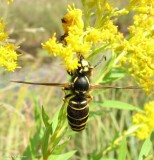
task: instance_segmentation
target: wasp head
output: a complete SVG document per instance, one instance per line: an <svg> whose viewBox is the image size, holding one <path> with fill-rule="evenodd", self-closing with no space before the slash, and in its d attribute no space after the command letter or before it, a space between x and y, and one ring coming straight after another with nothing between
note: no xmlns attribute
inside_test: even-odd
<svg viewBox="0 0 154 160"><path fill-rule="evenodd" d="M77 69L76 70L72 72L68 72L69 75L74 76L89 76L87 77L91 76L92 70L94 67L90 65L88 61L85 60L83 56L80 56L79 59L78 65L79 64Z"/></svg>

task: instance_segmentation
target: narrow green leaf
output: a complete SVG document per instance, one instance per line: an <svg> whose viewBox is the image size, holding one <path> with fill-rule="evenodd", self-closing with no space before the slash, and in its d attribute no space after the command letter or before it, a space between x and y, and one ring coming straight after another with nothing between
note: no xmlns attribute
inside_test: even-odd
<svg viewBox="0 0 154 160"><path fill-rule="evenodd" d="M40 108L37 102L35 101L34 111L35 117L36 126L37 130L40 130L41 128L41 115Z"/></svg>
<svg viewBox="0 0 154 160"><path fill-rule="evenodd" d="M140 125L132 125L130 128L129 127L125 133L127 135L132 135L135 131L139 129Z"/></svg>
<svg viewBox="0 0 154 160"><path fill-rule="evenodd" d="M110 72L106 74L106 75L103 79L102 83L108 83L118 79L120 79L126 76L127 74L127 72L126 72L120 68L113 68Z"/></svg>
<svg viewBox="0 0 154 160"><path fill-rule="evenodd" d="M150 139L152 143L154 140L154 130L151 134Z"/></svg>
<svg viewBox="0 0 154 160"><path fill-rule="evenodd" d="M30 143L29 147L32 159L34 159L36 155L35 150L35 146L34 142L32 138L30 138Z"/></svg>
<svg viewBox="0 0 154 160"><path fill-rule="evenodd" d="M108 44L106 45L104 47L104 45L100 47L95 49L91 55L90 53L90 57L89 55L88 59L94 56L99 53L103 50L108 46Z"/></svg>
<svg viewBox="0 0 154 160"><path fill-rule="evenodd" d="M102 156L102 153L97 153L97 151L94 151L93 153L89 155L88 159L91 160L101 160Z"/></svg>
<svg viewBox="0 0 154 160"><path fill-rule="evenodd" d="M44 133L43 141L42 150L43 158L45 156L47 151L49 139L52 128L52 125L49 125L46 129Z"/></svg>
<svg viewBox="0 0 154 160"><path fill-rule="evenodd" d="M66 115L66 107L67 103L64 103L62 107L60 109L58 113L57 118L55 121L55 122L57 125L55 129L55 134L55 135L52 136L54 137L56 135L56 137L56 138L53 144L54 147L57 145L64 135L64 133L66 133L67 124ZM56 133L57 134L58 134L57 136ZM54 121L53 122L54 124Z"/></svg>
<svg viewBox="0 0 154 160"><path fill-rule="evenodd" d="M65 135L67 127L66 114L66 108L68 107L66 107L68 103L65 102L59 110L57 111L55 116L57 116L53 118L52 123L54 125L53 129L53 133L51 137L50 136L50 141L48 147L48 151L51 155L54 151L53 149L55 149L64 135Z"/></svg>
<svg viewBox="0 0 154 160"><path fill-rule="evenodd" d="M41 129L36 131L34 135L30 138L30 142L28 146L24 152L23 156L26 156L24 157L28 156L28 158L31 154L32 157L36 157L40 154L36 151L38 151L38 148L41 146L43 135L42 133L43 131L42 127Z"/></svg>
<svg viewBox="0 0 154 160"><path fill-rule="evenodd" d="M69 158L70 158L74 155L76 151L71 151L63 154L57 155L50 155L48 159L49 160L69 160Z"/></svg>
<svg viewBox="0 0 154 160"><path fill-rule="evenodd" d="M148 155L152 149L154 138L154 130L151 135L145 140L143 144L139 155L139 159L137 160L144 160Z"/></svg>
<svg viewBox="0 0 154 160"><path fill-rule="evenodd" d="M134 106L127 103L121 102L122 101L109 100L105 100L103 101L98 101L92 102L92 105L96 106L100 106L106 108L120 109L125 110L130 110L143 111L137 107Z"/></svg>
<svg viewBox="0 0 154 160"><path fill-rule="evenodd" d="M69 140L65 141L64 143L57 145L53 152L53 154L60 154L65 147L69 142Z"/></svg>
<svg viewBox="0 0 154 160"><path fill-rule="evenodd" d="M105 115L105 111L101 110L98 110L94 111L90 111L90 114L89 119L94 118L96 116L100 116Z"/></svg>
<svg viewBox="0 0 154 160"><path fill-rule="evenodd" d="M49 120L50 120L48 116L45 112L43 105L42 107L42 117L44 124L46 128L50 125Z"/></svg>
<svg viewBox="0 0 154 160"><path fill-rule="evenodd" d="M43 130L41 126L41 113L40 108L37 102L35 101L34 111L35 117L36 129L36 133L35 131L34 135L31 135L29 143L27 147L23 153L23 156L25 160L30 158L32 159L34 159L40 154L37 152L39 148L41 145L40 146L42 139L44 130L43 132Z"/></svg>
<svg viewBox="0 0 154 160"><path fill-rule="evenodd" d="M119 152L118 160L126 160L127 144L126 138L125 136L121 144Z"/></svg>
<svg viewBox="0 0 154 160"><path fill-rule="evenodd" d="M58 109L54 114L53 118L52 119L53 132L55 132L56 129L58 124L58 117L60 109Z"/></svg>

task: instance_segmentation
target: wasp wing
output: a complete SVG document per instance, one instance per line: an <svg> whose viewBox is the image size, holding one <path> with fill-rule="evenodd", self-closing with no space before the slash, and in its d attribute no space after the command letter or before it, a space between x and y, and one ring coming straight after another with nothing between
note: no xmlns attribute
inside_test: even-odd
<svg viewBox="0 0 154 160"><path fill-rule="evenodd" d="M71 86L71 83L50 83L36 82L30 82L20 81L16 81L13 80L9 82L20 83L24 84L37 85L50 86L54 86L67 88Z"/></svg>
<svg viewBox="0 0 154 160"><path fill-rule="evenodd" d="M126 86L122 87L110 86L96 85L91 84L90 87L90 89L144 89L142 87L132 86Z"/></svg>

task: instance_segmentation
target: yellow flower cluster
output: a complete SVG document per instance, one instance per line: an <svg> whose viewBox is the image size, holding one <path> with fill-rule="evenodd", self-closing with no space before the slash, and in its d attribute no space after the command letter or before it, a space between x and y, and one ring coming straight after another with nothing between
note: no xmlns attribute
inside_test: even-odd
<svg viewBox="0 0 154 160"><path fill-rule="evenodd" d="M54 55L56 56L58 55L63 59L65 67L66 67L67 71L71 72L72 71L78 68L78 60L76 54L77 53L81 53L82 51L82 54L89 52L90 46L87 45L89 44L83 43L83 38L82 36L84 24L83 25L82 15L82 11L78 9L74 8L70 8L72 7L68 6L68 13L64 16L62 20L63 26L65 32L66 38L65 36L66 45L62 45L64 44L58 42L55 36L57 35L54 33L53 37L43 44L42 43L43 48L47 49L49 53Z"/></svg>
<svg viewBox="0 0 154 160"><path fill-rule="evenodd" d="M111 20L106 21L103 25L103 28L101 29L97 29L92 27L88 27L87 30L86 40L92 42L94 44L110 44L110 48L114 49L113 48L115 47L111 44L115 44L114 45L119 42L123 39L123 34L119 32L118 31L117 26L115 26Z"/></svg>
<svg viewBox="0 0 154 160"><path fill-rule="evenodd" d="M121 49L127 53L122 59L122 67L124 67L134 78L140 86L144 87L143 89L149 94L153 92L154 84L154 57L154 16L147 14L141 14L141 13L134 16L134 25L133 25L129 27L130 35L129 39L124 41L121 46L123 46Z"/></svg>
<svg viewBox="0 0 154 160"><path fill-rule="evenodd" d="M5 24L1 22L3 21L0 19L0 42L6 40L8 37L7 33L5 32L4 31Z"/></svg>
<svg viewBox="0 0 154 160"><path fill-rule="evenodd" d="M0 66L6 67L5 68L9 71L14 71L17 67L18 69L17 61L16 63L18 55L17 54L15 51L15 50L17 47L13 44L6 42L7 38L8 38L8 34L5 32L4 31L5 24L1 22L3 21L2 20L0 20Z"/></svg>
<svg viewBox="0 0 154 160"><path fill-rule="evenodd" d="M62 19L63 28L65 33L64 36L64 44L58 42L55 36L56 34L52 35L54 36L42 45L49 53L55 55L55 56L59 55L62 59L66 68L67 71L72 72L78 67L78 55L82 55L85 59L92 53L92 49L93 49L98 45L103 45L111 43L111 44L123 38L122 34L119 33L116 26L115 26L111 20L105 21L101 27L101 28L88 27L84 29L84 23L82 17L82 10L75 8L75 6L72 7L68 6L68 12Z"/></svg>
<svg viewBox="0 0 154 160"><path fill-rule="evenodd" d="M154 129L154 101L150 101L150 102L145 104L144 107L144 113L135 113L137 114L133 115L132 120L134 125L139 125L139 128L135 131L135 135L140 139L142 140L147 138Z"/></svg>
<svg viewBox="0 0 154 160"><path fill-rule="evenodd" d="M134 6L137 6L137 8L140 7L144 7L148 5L149 6L154 6L154 1L152 0L130 0L130 6L134 8Z"/></svg>

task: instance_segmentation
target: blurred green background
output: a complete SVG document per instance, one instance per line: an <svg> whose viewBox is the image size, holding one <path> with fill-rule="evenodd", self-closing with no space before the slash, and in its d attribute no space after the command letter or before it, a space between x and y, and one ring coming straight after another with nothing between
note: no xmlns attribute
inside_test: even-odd
<svg viewBox="0 0 154 160"><path fill-rule="evenodd" d="M80 1L57 0L59 1L49 0L14 0L14 4L8 5L2 1L0 7L0 17L4 17L4 19L7 23L7 27L10 37L9 41L13 42L20 46L17 53L23 53L19 58L19 65L22 67L13 73L7 73L3 70L0 70L0 157L12 155L22 155L22 154L29 142L30 135L32 135L35 131L34 110L35 100L39 105L41 109L42 104L48 114L52 118L59 107L62 106L64 94L60 88L53 87L22 85L8 82L11 80L21 80L35 82L35 81L46 82L67 82L68 76L59 59L49 55L46 51L42 50L41 43L44 42L56 32L59 38L63 33L61 23L61 19L66 13L67 4L72 4L73 1L77 6L81 7ZM98 110L100 114L89 121L87 129L81 133L74 134L65 150L71 150L73 149L78 150L77 155L72 160L84 159L90 159L89 157L103 151L105 147L107 147L118 134L128 128L131 124L131 119L133 112L116 110L105 108L103 111L99 106L95 108L93 106L90 111ZM129 103L142 108L147 99L145 95L141 91L133 90L129 91L121 90L111 90L113 89L105 91L92 93L94 94L94 100L105 99L111 99ZM131 160L136 160L140 147L140 143L132 137L129 142L129 155ZM128 33L127 28L132 22L132 15L120 17L117 23L121 32L125 35ZM118 86L125 86L132 84L129 79L125 78L112 84ZM122 8L129 2L127 1L119 1L112 1L114 6ZM107 155L110 157L116 157L116 153L112 152Z"/></svg>

